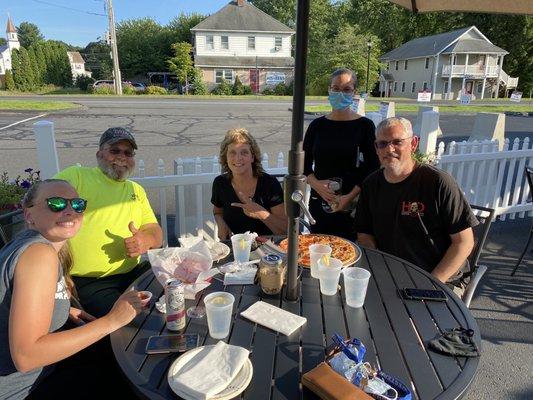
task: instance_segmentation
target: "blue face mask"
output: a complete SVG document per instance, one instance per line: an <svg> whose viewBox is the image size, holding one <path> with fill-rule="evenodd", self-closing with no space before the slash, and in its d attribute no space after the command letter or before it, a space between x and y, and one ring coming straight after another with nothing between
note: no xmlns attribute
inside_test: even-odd
<svg viewBox="0 0 533 400"><path fill-rule="evenodd" d="M336 92L330 91L328 98L330 104L333 110L340 110L345 109L349 107L353 104L353 94L349 94L341 92Z"/></svg>

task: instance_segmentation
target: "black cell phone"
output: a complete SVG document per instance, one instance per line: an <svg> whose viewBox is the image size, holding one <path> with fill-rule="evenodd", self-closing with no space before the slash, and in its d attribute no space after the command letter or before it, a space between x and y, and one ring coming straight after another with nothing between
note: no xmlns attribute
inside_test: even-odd
<svg viewBox="0 0 533 400"><path fill-rule="evenodd" d="M404 299L415 300L443 301L447 301L447 297L444 291L440 290L421 289L411 288L405 288L399 291Z"/></svg>
<svg viewBox="0 0 533 400"><path fill-rule="evenodd" d="M166 335L150 336L146 346L146 353L149 354L167 353L174 352L185 352L191 349L198 347L199 341L199 334L181 334L179 335Z"/></svg>

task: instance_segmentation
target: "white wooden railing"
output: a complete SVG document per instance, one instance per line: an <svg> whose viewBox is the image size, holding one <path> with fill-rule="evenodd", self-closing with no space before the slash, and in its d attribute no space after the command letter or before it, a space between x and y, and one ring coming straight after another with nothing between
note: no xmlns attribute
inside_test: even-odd
<svg viewBox="0 0 533 400"><path fill-rule="evenodd" d="M442 76L445 77L449 76L451 71L452 76L461 76L463 75L483 77L485 74L485 65L473 64L475 65L442 65ZM497 77L499 70L499 66L488 66L486 76L489 77Z"/></svg>

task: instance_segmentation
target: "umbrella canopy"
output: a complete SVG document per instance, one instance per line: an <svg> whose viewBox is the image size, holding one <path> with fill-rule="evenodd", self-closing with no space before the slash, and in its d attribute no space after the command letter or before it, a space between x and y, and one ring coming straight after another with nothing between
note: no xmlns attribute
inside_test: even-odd
<svg viewBox="0 0 533 400"><path fill-rule="evenodd" d="M495 13L516 14L533 14L533 0L514 0L510 1L494 0L449 0L445 1L441 0L389 0L393 3L397 4L414 12L418 12L423 13L427 12L444 11L471 12Z"/></svg>

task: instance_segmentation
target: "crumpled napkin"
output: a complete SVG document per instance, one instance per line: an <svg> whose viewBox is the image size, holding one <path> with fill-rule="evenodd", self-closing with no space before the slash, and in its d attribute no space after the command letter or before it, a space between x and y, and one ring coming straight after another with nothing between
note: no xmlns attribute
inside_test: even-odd
<svg viewBox="0 0 533 400"><path fill-rule="evenodd" d="M220 271L224 273L224 285L241 285L254 284L257 271L257 266L253 265L242 265L235 262L231 262L219 268Z"/></svg>
<svg viewBox="0 0 533 400"><path fill-rule="evenodd" d="M184 365L171 376L174 389L199 400L206 400L224 390L232 381L240 371L249 355L249 351L239 346L229 345L220 340L215 346L202 349Z"/></svg>
<svg viewBox="0 0 533 400"><path fill-rule="evenodd" d="M250 306L247 310L241 312L241 316L242 316L256 323L264 326L273 330L284 334L288 336L304 324L307 320L306 318L297 315L265 302L259 301Z"/></svg>
<svg viewBox="0 0 533 400"><path fill-rule="evenodd" d="M148 250L148 257L151 264L153 273L163 287L169 278L176 278L185 283L185 299L194 299L196 293L204 289L210 285L209 278L217 274L219 270L211 269L213 263L208 246L205 242L201 241L188 248L167 248Z"/></svg>

